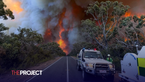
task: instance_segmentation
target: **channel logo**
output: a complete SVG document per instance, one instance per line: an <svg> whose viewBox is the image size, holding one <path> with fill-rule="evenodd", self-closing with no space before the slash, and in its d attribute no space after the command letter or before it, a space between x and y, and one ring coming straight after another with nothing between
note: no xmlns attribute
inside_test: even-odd
<svg viewBox="0 0 145 82"><path fill-rule="evenodd" d="M10 70L12 71L12 75L42 75L42 70Z"/></svg>

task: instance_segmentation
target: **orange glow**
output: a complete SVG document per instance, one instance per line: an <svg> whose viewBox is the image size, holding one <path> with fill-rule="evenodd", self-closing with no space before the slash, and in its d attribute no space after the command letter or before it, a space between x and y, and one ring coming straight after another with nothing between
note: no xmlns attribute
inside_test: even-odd
<svg viewBox="0 0 145 82"><path fill-rule="evenodd" d="M125 38L124 40L126 43L127 39L127 38Z"/></svg>
<svg viewBox="0 0 145 82"><path fill-rule="evenodd" d="M47 36L51 36L51 30L49 29L47 29L47 33L46 34Z"/></svg>
<svg viewBox="0 0 145 82"><path fill-rule="evenodd" d="M63 23L62 21L64 20L61 20L65 17L65 13L64 11L61 15L58 25L59 29L59 40L57 42L60 46L61 49L67 54L68 54L68 50L67 52L66 47L67 46L65 40L63 40L62 35L62 34L65 30L63 26L62 27Z"/></svg>
<svg viewBox="0 0 145 82"><path fill-rule="evenodd" d="M135 13L137 14L132 13L129 11L127 12L126 12L124 16L127 17L136 15L139 19L142 15L145 15L144 13ZM125 42L131 39L125 38L124 40ZM143 36L142 34L141 36ZM144 20L145 20L145 19L144 18Z"/></svg>
<svg viewBox="0 0 145 82"><path fill-rule="evenodd" d="M66 36L70 30L72 30L75 24L72 24L77 21L75 20L80 20L85 19L83 18L87 16L85 16L86 14L84 13L84 9L77 5L74 0L72 0L68 3L71 5L68 5L72 8L68 10L68 8L65 8L61 11L63 12L58 15L59 20L57 25L54 29L50 30L51 32L51 36L49 38L49 34L50 32L47 30L46 29L45 36L43 37L47 37L45 39L45 41L51 41L49 40L57 42L62 50L66 53L66 56L69 52L69 51L68 42L69 44L68 40L68 36ZM67 22L68 23L68 27L67 24L65 29L63 26L64 25L63 22L64 18ZM48 19L47 23L51 20L51 19L52 18ZM52 33L58 31L58 35L57 33L55 34ZM50 28L49 26L48 28ZM62 36L63 35L65 36Z"/></svg>
<svg viewBox="0 0 145 82"><path fill-rule="evenodd" d="M129 38L125 38L124 41L125 42L129 41L130 39Z"/></svg>
<svg viewBox="0 0 145 82"><path fill-rule="evenodd" d="M59 23L60 30L59 33L59 38L60 38L58 42L57 40L57 42L63 50L64 52L65 50L64 49L66 46L65 42L62 37L61 35L63 31L64 33L65 30L62 25L62 20L60 20Z"/></svg>
<svg viewBox="0 0 145 82"><path fill-rule="evenodd" d="M85 16L84 9L80 6L77 5L74 0L71 0L70 3L72 7L71 15L72 13L75 18L83 19Z"/></svg>
<svg viewBox="0 0 145 82"><path fill-rule="evenodd" d="M51 30L49 29L47 29L45 33L44 38L46 41L52 41L51 37L52 35Z"/></svg>
<svg viewBox="0 0 145 82"><path fill-rule="evenodd" d="M132 12L126 12L125 15L125 17L132 16L131 13Z"/></svg>
<svg viewBox="0 0 145 82"><path fill-rule="evenodd" d="M14 12L19 13L24 10L21 8L21 2L14 0L4 0L4 2L7 6L7 8L8 8Z"/></svg>
<svg viewBox="0 0 145 82"><path fill-rule="evenodd" d="M129 11L127 12L126 12L124 16L127 17L136 15L139 19L141 15L145 15L144 13L133 13Z"/></svg>
<svg viewBox="0 0 145 82"><path fill-rule="evenodd" d="M63 39L61 39L58 41L57 42L60 46L61 49L67 54L68 54L68 51L64 48L66 48L66 45Z"/></svg>

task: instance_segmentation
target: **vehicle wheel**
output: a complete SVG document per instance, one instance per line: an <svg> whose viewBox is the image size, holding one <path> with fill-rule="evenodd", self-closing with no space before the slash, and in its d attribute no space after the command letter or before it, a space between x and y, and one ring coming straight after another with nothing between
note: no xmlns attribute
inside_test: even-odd
<svg viewBox="0 0 145 82"><path fill-rule="evenodd" d="M108 75L108 79L110 82L114 82L114 75L110 75L109 77Z"/></svg>
<svg viewBox="0 0 145 82"><path fill-rule="evenodd" d="M81 66L77 65L77 70L80 71L81 71L80 67Z"/></svg>
<svg viewBox="0 0 145 82"><path fill-rule="evenodd" d="M89 73L85 72L85 70L82 70L82 76L84 81L87 81L88 79L88 74Z"/></svg>

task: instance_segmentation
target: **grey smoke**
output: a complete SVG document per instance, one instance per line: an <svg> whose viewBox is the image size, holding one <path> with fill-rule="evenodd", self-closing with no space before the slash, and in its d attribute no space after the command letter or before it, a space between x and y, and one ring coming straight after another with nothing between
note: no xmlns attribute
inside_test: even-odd
<svg viewBox="0 0 145 82"><path fill-rule="evenodd" d="M19 1L23 4L21 6L23 10L22 12L18 14L14 12L14 14L16 18L15 20L2 21L2 19L0 22L4 23L4 24L10 28L8 32L8 34L13 33L13 32L17 34L18 34L17 28L19 27L24 28L30 28L35 31L36 31L41 34L43 36L47 28L51 29L52 33L52 34L55 38L57 41L59 38L59 34L58 32L59 28L57 29L53 29L58 25L60 17L60 15L63 11L65 7L66 8L65 17L62 19L61 19L63 23L62 24L65 29L65 30L72 29L68 32L69 31L64 31L66 32L62 33L63 39L68 39L68 44L71 45L75 43L78 35L78 30L79 29L75 28L78 24L78 22L79 20L73 17L73 14L71 12L72 8L69 4L70 0L16 0Z"/></svg>
<svg viewBox="0 0 145 82"><path fill-rule="evenodd" d="M31 28L41 34L44 35L44 34L47 28L52 29L52 33L56 40L59 39L59 33L58 29L53 29L57 27L59 21L59 17L61 13L62 13L64 8L66 8L66 11L64 19L62 19L63 21L63 27L66 29L64 30L71 29L69 32L64 32L63 38L65 39L67 38L69 42L69 45L72 46L72 44L76 43L81 37L79 35L78 25L80 22L80 20L76 18L73 17L72 13L69 12L73 9L72 8L69 3L72 0L16 0L19 1L23 4L20 6L24 9L23 10L22 12L18 14L14 12L14 14L16 18L15 20L9 20L5 21L1 20L0 21L1 22L5 24L5 26L10 27L8 34L13 33L18 33L17 30L18 27L25 28ZM88 4L93 2L96 0L75 0L76 4L82 7L87 7ZM139 12L143 11L145 7L144 4L145 1L143 0L142 0L138 3L142 5L135 6L135 5L133 2L134 7L132 9L135 13L135 11ZM118 1L122 1L124 0L120 0Z"/></svg>

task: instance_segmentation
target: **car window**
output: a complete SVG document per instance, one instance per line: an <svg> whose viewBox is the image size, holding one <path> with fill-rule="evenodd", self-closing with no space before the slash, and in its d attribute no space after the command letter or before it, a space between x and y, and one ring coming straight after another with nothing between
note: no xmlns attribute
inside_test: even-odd
<svg viewBox="0 0 145 82"><path fill-rule="evenodd" d="M96 52L84 52L84 58L101 58L102 59L103 58L101 54Z"/></svg>

